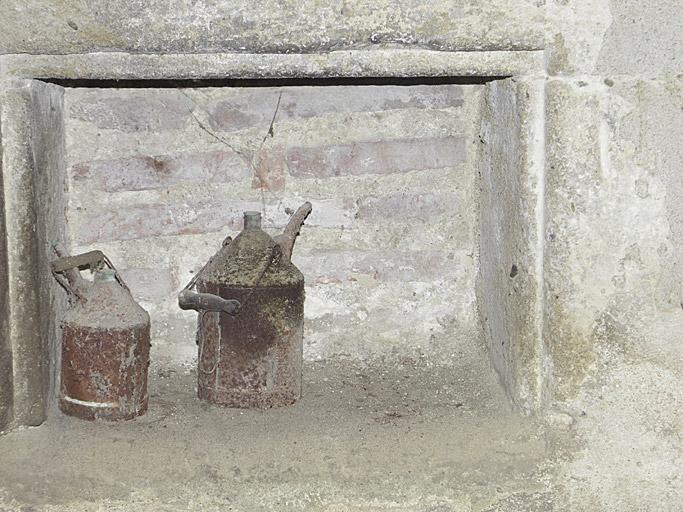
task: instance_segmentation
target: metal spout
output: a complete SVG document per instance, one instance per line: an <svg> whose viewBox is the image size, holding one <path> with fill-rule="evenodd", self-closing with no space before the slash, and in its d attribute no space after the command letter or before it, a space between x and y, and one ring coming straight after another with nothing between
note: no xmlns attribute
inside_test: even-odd
<svg viewBox="0 0 683 512"><path fill-rule="evenodd" d="M290 261L294 244L302 226L303 226L305 220L312 211L312 205L310 202L306 202L300 206L290 219L282 234L275 237L274 238L276 242L282 249L282 260Z"/></svg>

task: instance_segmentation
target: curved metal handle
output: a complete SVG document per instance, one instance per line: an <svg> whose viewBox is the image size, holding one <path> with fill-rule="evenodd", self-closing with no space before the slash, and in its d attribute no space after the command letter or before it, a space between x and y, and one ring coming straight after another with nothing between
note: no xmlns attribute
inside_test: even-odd
<svg viewBox="0 0 683 512"><path fill-rule="evenodd" d="M216 295L208 293L198 293L185 289L178 294L178 303L181 309L188 310L219 312L223 312L232 315L237 314L241 306L240 301L234 300L224 299Z"/></svg>
<svg viewBox="0 0 683 512"><path fill-rule="evenodd" d="M60 273L77 268L96 268L106 261L105 255L100 250L95 250L73 256L63 256L51 262L51 268L52 272ZM56 246L54 250L58 250Z"/></svg>

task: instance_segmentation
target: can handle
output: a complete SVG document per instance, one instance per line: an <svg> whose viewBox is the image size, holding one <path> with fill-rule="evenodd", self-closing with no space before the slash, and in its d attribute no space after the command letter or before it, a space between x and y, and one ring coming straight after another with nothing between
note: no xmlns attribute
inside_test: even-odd
<svg viewBox="0 0 683 512"><path fill-rule="evenodd" d="M232 315L237 314L241 306L239 301L230 299L224 299L215 294L207 293L198 293L184 288L178 295L178 302L181 309L186 310L192 309L198 311L223 312Z"/></svg>
<svg viewBox="0 0 683 512"><path fill-rule="evenodd" d="M115 274L115 278L120 286L130 293L130 290L109 258L101 250L94 250L74 256L67 256L63 247L58 243L53 243L53 251L60 257L50 263L51 272L62 286L69 292L81 300L85 299L77 288L77 282L79 278L77 270L83 268L98 269L105 266L113 270Z"/></svg>
<svg viewBox="0 0 683 512"><path fill-rule="evenodd" d="M61 273L72 269L85 267L90 268L96 267L102 264L106 258L102 252L98 250L94 250L85 253L73 256L63 256L51 262L51 270L55 273Z"/></svg>
<svg viewBox="0 0 683 512"><path fill-rule="evenodd" d="M231 299L224 299L218 295L207 293L199 293L192 290L203 271L211 262L214 258L211 258L178 294L178 303L180 308L184 310L195 310L199 312L207 311L214 312L223 312L231 315L235 315L239 312L241 305L239 301ZM230 236L223 241L222 246L229 245L232 240Z"/></svg>

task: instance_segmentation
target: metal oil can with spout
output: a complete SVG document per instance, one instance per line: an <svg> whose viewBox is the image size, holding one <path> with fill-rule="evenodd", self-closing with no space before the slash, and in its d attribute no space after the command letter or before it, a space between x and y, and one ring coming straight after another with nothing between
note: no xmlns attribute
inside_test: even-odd
<svg viewBox="0 0 683 512"><path fill-rule="evenodd" d="M135 302L129 290L108 258L99 250L75 256L66 256L62 248L55 244L54 251L60 258L52 262L51 267L54 276L69 294L70 306L65 313L62 323L60 390L59 409L66 414L89 420L128 420L145 413L148 405L147 382L150 342L150 318L147 312ZM78 269L89 269L93 272L93 282L83 278Z"/></svg>
<svg viewBox="0 0 683 512"><path fill-rule="evenodd" d="M305 203L292 216L283 234L273 238L261 229L261 215L257 212L244 212L244 230L234 240L226 239L222 247L179 295L179 304L182 309L193 309L199 312L197 335L198 353L198 395L200 399L225 406L242 408L266 408L292 404L301 397L303 351L304 275L291 263L291 253L295 240L304 221L311 211L311 203Z"/></svg>

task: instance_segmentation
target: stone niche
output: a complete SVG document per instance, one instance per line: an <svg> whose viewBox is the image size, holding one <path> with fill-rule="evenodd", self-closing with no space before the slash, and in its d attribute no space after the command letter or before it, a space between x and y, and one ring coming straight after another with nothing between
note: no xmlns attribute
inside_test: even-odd
<svg viewBox="0 0 683 512"><path fill-rule="evenodd" d="M263 210L267 229L281 229L290 208L310 198L315 208L297 248L295 260L308 278L306 358L354 357L359 359L425 357L445 363L484 342L491 363L512 402L525 414L539 410L547 401L548 379L542 333L543 289L544 86L541 51L439 52L420 50L337 51L322 55L229 54L148 56L136 55L7 56L0 95L0 125L4 214L0 224L0 319L3 336L0 352L0 429L40 424L52 408L58 364L59 314L64 298L47 272L51 242L62 241L73 253L97 247L109 254L153 319L154 364L184 364L192 361L194 317L175 309L175 294L210 255L227 232L238 230L241 210Z"/></svg>

